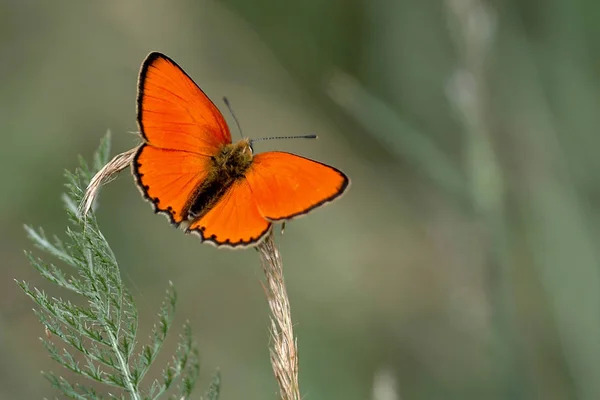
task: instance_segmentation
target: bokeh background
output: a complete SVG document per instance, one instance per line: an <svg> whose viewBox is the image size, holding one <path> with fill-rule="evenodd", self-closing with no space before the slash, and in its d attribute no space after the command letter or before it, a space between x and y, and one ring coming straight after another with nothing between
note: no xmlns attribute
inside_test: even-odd
<svg viewBox="0 0 600 400"><path fill-rule="evenodd" d="M63 233L66 221L61 202L64 169L74 169L79 154L89 159L107 129L112 132L114 154L136 146L135 102L138 67L149 51L158 50L175 59L221 107L221 96L228 95L247 137L319 133L319 140L263 142L255 150L284 149L334 165L352 177L352 187L341 200L287 225L284 237L278 235L299 343L301 389L306 399L384 400L417 399L600 399L600 263L597 245L600 235L600 50L600 9L596 1L468 0L313 0L290 2L271 0L172 1L110 0L93 2L0 0L0 255L0 399L33 399L56 396L39 372L50 369L62 372L49 358L38 339L44 332L31 311L33 304L12 281L21 278L55 293L26 262L22 249L31 249L21 225L43 226L50 233ZM100 193L99 221L141 310L142 339L153 323L169 279L180 292L175 325L191 320L202 358L199 396L217 367L222 371L222 399L277 399L268 353L267 313L257 252L218 250L174 229L143 200L126 171Z"/></svg>

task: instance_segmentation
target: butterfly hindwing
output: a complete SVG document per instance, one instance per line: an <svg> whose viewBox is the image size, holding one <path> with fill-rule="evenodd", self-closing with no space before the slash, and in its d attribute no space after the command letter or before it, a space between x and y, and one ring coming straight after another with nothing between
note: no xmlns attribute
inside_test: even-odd
<svg viewBox="0 0 600 400"><path fill-rule="evenodd" d="M330 166L286 152L267 152L255 155L251 166L246 173L246 179L252 191L253 197L262 216L270 221L277 221L289 219L302 215L321 205L334 200L344 192L350 183L348 177L340 171Z"/></svg>
<svg viewBox="0 0 600 400"><path fill-rule="evenodd" d="M197 234L205 241L217 246L236 247L244 247L256 245L263 239L270 230L271 224L260 213L254 196L247 181L243 178L237 180L208 212L191 223L188 230Z"/></svg>
<svg viewBox="0 0 600 400"><path fill-rule="evenodd" d="M154 203L156 211L166 213L172 222L178 224L187 219L190 203L194 197L197 189L208 174L210 158L192 153L174 150L158 148L144 144L140 147L133 161L133 169L137 182L145 197Z"/></svg>

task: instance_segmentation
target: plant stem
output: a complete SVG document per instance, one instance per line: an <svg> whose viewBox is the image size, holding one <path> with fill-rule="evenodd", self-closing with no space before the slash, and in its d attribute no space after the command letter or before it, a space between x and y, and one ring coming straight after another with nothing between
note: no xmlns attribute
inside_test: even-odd
<svg viewBox="0 0 600 400"><path fill-rule="evenodd" d="M115 355L116 355L123 378L123 380L127 388L131 395L132 400L141 400L141 396L138 391L131 378L128 361L120 351L118 340L118 331L113 333L112 329L106 320L101 321L108 336ZM89 268L91 272L90 276L94 276L94 266L91 255L90 249L86 249L86 257ZM109 300L107 300L106 316L102 318L110 318L109 312ZM93 283L93 289L97 291L97 295L100 299L101 294ZM120 319L120 315L116 317Z"/></svg>
<svg viewBox="0 0 600 400"><path fill-rule="evenodd" d="M275 377L278 383L282 400L301 400L300 390L299 392L297 342L294 336L290 305L284 280L283 267L281 256L275 244L271 231L264 241L257 247L266 280L263 284L270 311L270 332L272 339L272 345L270 351L270 357Z"/></svg>

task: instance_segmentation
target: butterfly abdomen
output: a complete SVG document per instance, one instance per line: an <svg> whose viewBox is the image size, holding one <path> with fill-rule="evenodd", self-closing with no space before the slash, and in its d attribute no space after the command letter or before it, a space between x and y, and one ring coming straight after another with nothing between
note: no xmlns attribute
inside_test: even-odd
<svg viewBox="0 0 600 400"><path fill-rule="evenodd" d="M252 153L247 139L240 142L223 146L219 153L211 158L208 176L199 186L189 204L188 215L188 219L196 219L201 217L213 208L216 203L227 193L236 180L244 178L245 173L252 163Z"/></svg>

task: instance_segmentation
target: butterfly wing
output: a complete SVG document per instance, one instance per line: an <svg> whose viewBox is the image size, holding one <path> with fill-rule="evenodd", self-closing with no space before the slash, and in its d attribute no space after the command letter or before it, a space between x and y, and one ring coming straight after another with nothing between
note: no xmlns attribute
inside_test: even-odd
<svg viewBox="0 0 600 400"><path fill-rule="evenodd" d="M290 219L307 213L313 209L328 202L332 201L342 195L349 185L349 179L345 174L333 167L309 159L285 152L266 152L254 156L252 165L246 173L246 178L252 191L252 195L262 216L271 222Z"/></svg>
<svg viewBox="0 0 600 400"><path fill-rule="evenodd" d="M144 144L140 147L133 161L134 174L140 189L143 193L145 198L149 200L154 204L155 212L161 212L166 213L172 223L178 224L187 219L188 212L197 189L208 174L208 158L192 153L160 148Z"/></svg>
<svg viewBox="0 0 600 400"><path fill-rule="evenodd" d="M217 246L236 247L245 247L257 244L268 234L271 224L260 213L252 191L247 181L243 179L237 179L211 210L190 224L188 231L198 234L202 239Z"/></svg>
<svg viewBox="0 0 600 400"><path fill-rule="evenodd" d="M153 202L156 212L164 212L173 223L178 224L187 219L190 205L199 187L209 172L211 157L218 153L222 146L231 142L230 132L220 112L212 102L183 70L167 56L155 52L150 54L142 64L139 80L137 104L137 118L140 130L145 142L138 150L132 165L138 186L146 198Z"/></svg>
<svg viewBox="0 0 600 400"><path fill-rule="evenodd" d="M146 142L155 147L192 152L212 157L222 145L231 143L231 136L227 125L221 113L214 104L185 72L170 58L160 53L152 52L143 62L139 76L137 106L137 119L140 130Z"/></svg>

